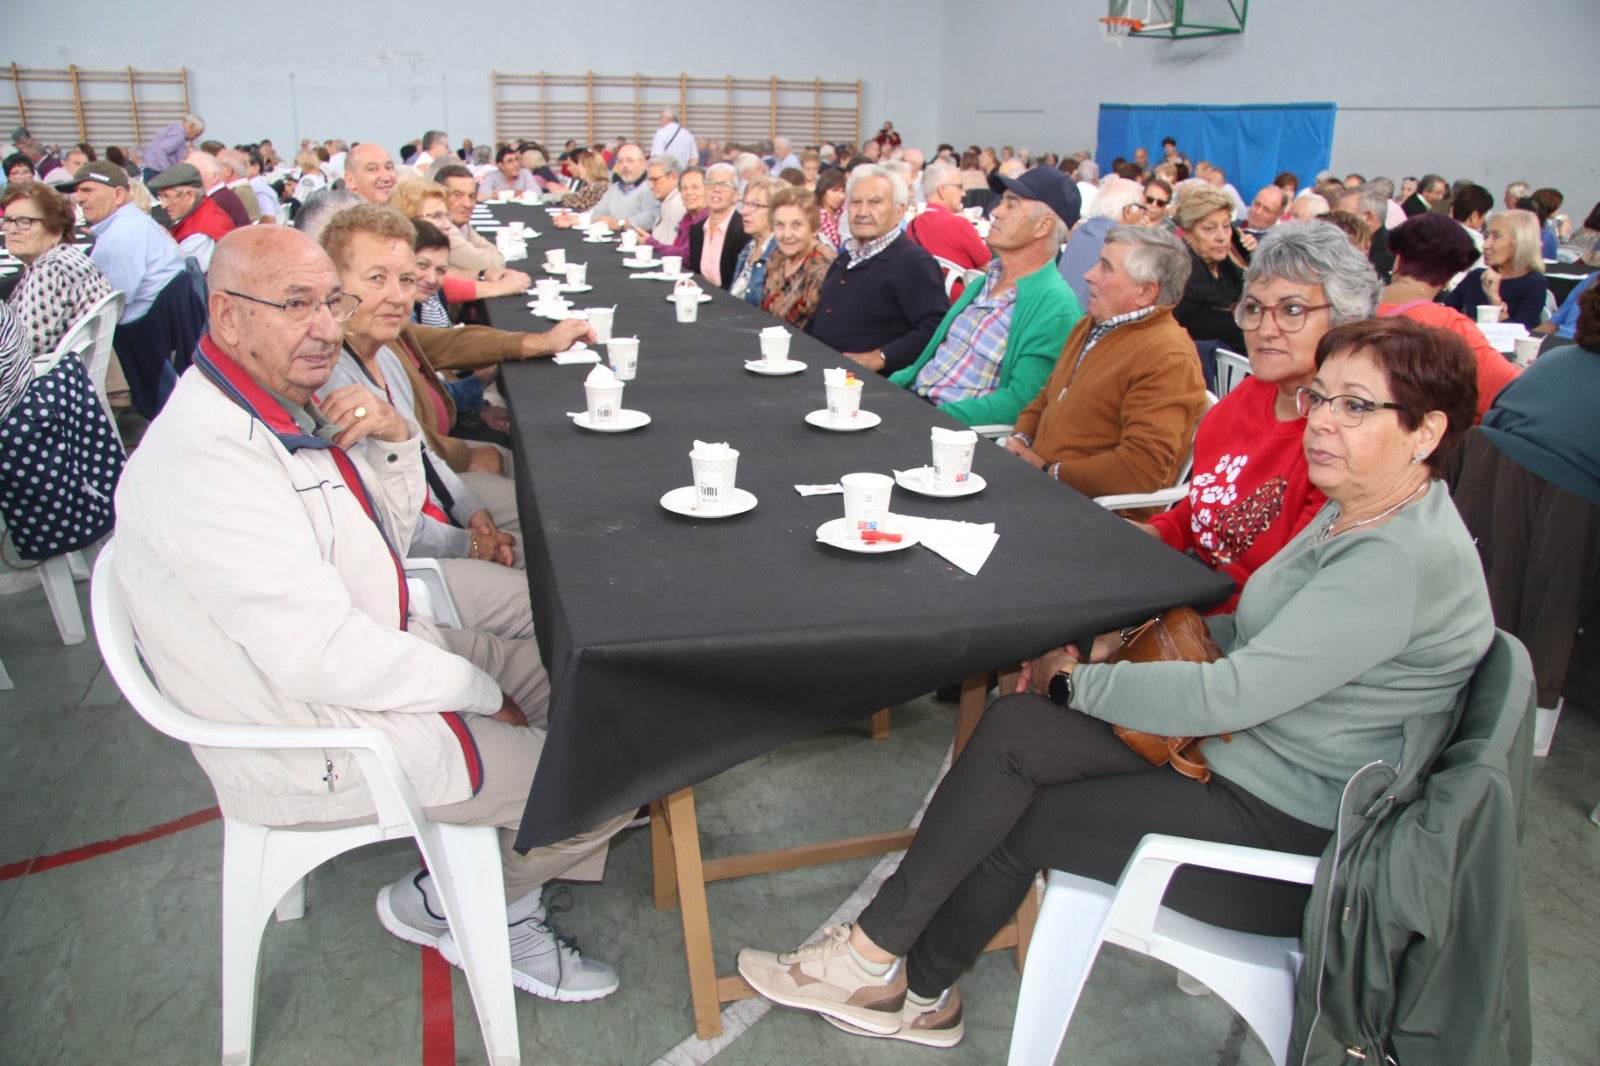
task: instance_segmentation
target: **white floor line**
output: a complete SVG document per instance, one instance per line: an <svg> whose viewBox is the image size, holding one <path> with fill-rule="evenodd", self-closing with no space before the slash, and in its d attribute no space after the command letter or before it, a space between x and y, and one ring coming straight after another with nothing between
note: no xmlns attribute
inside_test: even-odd
<svg viewBox="0 0 1600 1066"><path fill-rule="evenodd" d="M722 1033L713 1039L702 1041L692 1033L654 1062L651 1066L703 1066L762 1018L773 1007L767 1000L757 997L736 1002L722 1011ZM897 866L904 852L893 852L885 855L858 887L825 921L807 940L819 937L826 926L853 919L873 896ZM950 765L948 751L934 782L909 824L910 829L918 827L929 802Z"/></svg>

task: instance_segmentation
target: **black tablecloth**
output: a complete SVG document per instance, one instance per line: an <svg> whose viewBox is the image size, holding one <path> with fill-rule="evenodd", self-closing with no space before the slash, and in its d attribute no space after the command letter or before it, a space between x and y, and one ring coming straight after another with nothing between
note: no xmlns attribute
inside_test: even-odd
<svg viewBox="0 0 1600 1066"><path fill-rule="evenodd" d="M1545 269L1548 285L1551 292L1555 297L1558 305L1565 300L1574 288L1588 277L1596 268L1581 262L1568 262L1556 263L1546 262Z"/></svg>
<svg viewBox="0 0 1600 1066"><path fill-rule="evenodd" d="M832 482L852 471L892 472L929 463L929 426L956 424L913 395L869 373L861 406L884 417L880 427L857 433L833 433L805 425L803 415L823 407L822 368L849 362L800 333L790 349L809 369L794 377L757 377L741 365L759 353L758 330L777 321L717 290L695 324L677 324L664 281L629 280L614 246L589 244L549 226L542 211L496 207L497 216L533 220L546 235L531 243L526 269L538 277L544 248L566 247L569 262L588 262L593 293L578 297L578 306L617 304L615 335L641 337L638 378L626 386L622 406L650 414L652 424L627 434L598 434L576 428L564 412L583 410L585 366L560 367L543 360L505 366L523 529L539 644L552 679L550 731L519 836L520 847L553 842L793 740L850 722L953 681L1179 603L1212 603L1229 593L1230 583L984 440L973 466L989 483L985 492L954 501L894 489L895 513L995 523L1001 540L978 576L969 576L921 546L878 556L853 555L815 542L815 528L843 513L840 495L801 497L793 486ZM740 451L737 484L760 499L753 512L719 521L682 518L658 506L665 491L692 483L688 452L696 439L727 442ZM493 319L501 328L537 328L521 297L491 301Z"/></svg>

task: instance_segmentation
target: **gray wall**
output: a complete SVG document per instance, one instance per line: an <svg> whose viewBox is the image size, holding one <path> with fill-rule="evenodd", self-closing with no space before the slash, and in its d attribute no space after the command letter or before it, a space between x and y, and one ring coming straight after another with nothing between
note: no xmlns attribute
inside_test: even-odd
<svg viewBox="0 0 1600 1066"><path fill-rule="evenodd" d="M40 66L189 68L194 102L225 142L271 136L281 146L335 135L397 145L433 126L480 140L491 134L489 70L809 77L864 81L864 134L889 117L912 143L1005 144L1060 151L1093 147L1099 103L1333 101L1339 105L1333 167L1398 177L1430 170L1481 180L1497 193L1513 177L1557 186L1567 194L1566 212L1580 219L1600 196L1600 93L1591 69L1600 44L1598 0L1412 0L1348 0L1331 6L1256 0L1245 35L1190 42L1133 40L1118 48L1099 41L1098 0L1006 0L985 6L941 0L809 0L791 4L697 0L671 5L614 0L491 9L399 0L382 5L324 4L261 19L261 5L217 0L186 16L159 16L119 0L79 0L63 38L60 19L9 19L0 61ZM1190 0L1191 13L1221 0Z"/></svg>
<svg viewBox="0 0 1600 1066"><path fill-rule="evenodd" d="M1501 0L1348 0L1335 4L1256 0L1243 35L1180 42L1133 38L1119 47L1101 42L1095 0L1069 4L1033 4L1025 29L1008 16L991 19L997 30L959 39L971 70L1011 72L1011 77L946 77L938 113L942 141L1071 150L1094 147L1099 103L1173 103L1334 102L1339 106L1331 164L1336 170L1394 177L1437 171L1451 180L1470 176L1498 195L1509 181L1520 178L1561 188L1576 226L1600 197L1600 84L1592 61L1600 42L1600 4L1593 0L1538 0L1509 6ZM1190 0L1191 19L1206 1Z"/></svg>

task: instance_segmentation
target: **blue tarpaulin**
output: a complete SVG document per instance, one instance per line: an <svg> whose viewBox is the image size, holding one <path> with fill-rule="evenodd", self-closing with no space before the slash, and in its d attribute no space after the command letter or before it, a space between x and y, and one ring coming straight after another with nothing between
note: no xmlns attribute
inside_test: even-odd
<svg viewBox="0 0 1600 1066"><path fill-rule="evenodd" d="M1174 104L1160 105L1101 104L1099 115L1097 161L1105 174L1112 159L1122 156L1131 160L1135 147L1147 147L1152 167L1162 158L1161 140L1169 135L1177 141L1178 151L1192 161L1207 160L1220 167L1247 203L1262 186L1270 184L1278 173L1289 170L1298 176L1302 189L1312 182L1317 172L1329 166L1337 106L1331 103L1295 103L1289 104L1219 105Z"/></svg>

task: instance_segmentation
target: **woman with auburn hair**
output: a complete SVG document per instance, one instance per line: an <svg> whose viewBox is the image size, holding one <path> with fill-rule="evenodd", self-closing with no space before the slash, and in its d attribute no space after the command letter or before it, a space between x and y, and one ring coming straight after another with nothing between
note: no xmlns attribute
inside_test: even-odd
<svg viewBox="0 0 1600 1066"><path fill-rule="evenodd" d="M1470 272L1445 299L1445 304L1475 320L1480 306L1498 306L1498 321L1519 322L1531 331L1539 325L1543 317L1548 289L1540 247L1540 227L1537 216L1530 210L1511 210L1496 215L1488 221L1482 253L1485 265Z"/></svg>
<svg viewBox="0 0 1600 1066"><path fill-rule="evenodd" d="M4 236L6 249L23 264L23 274L7 298L36 356L47 356L96 301L112 292L110 283L82 249L69 242L76 218L71 202L53 187L29 179L11 183L0 197L0 231Z"/></svg>

